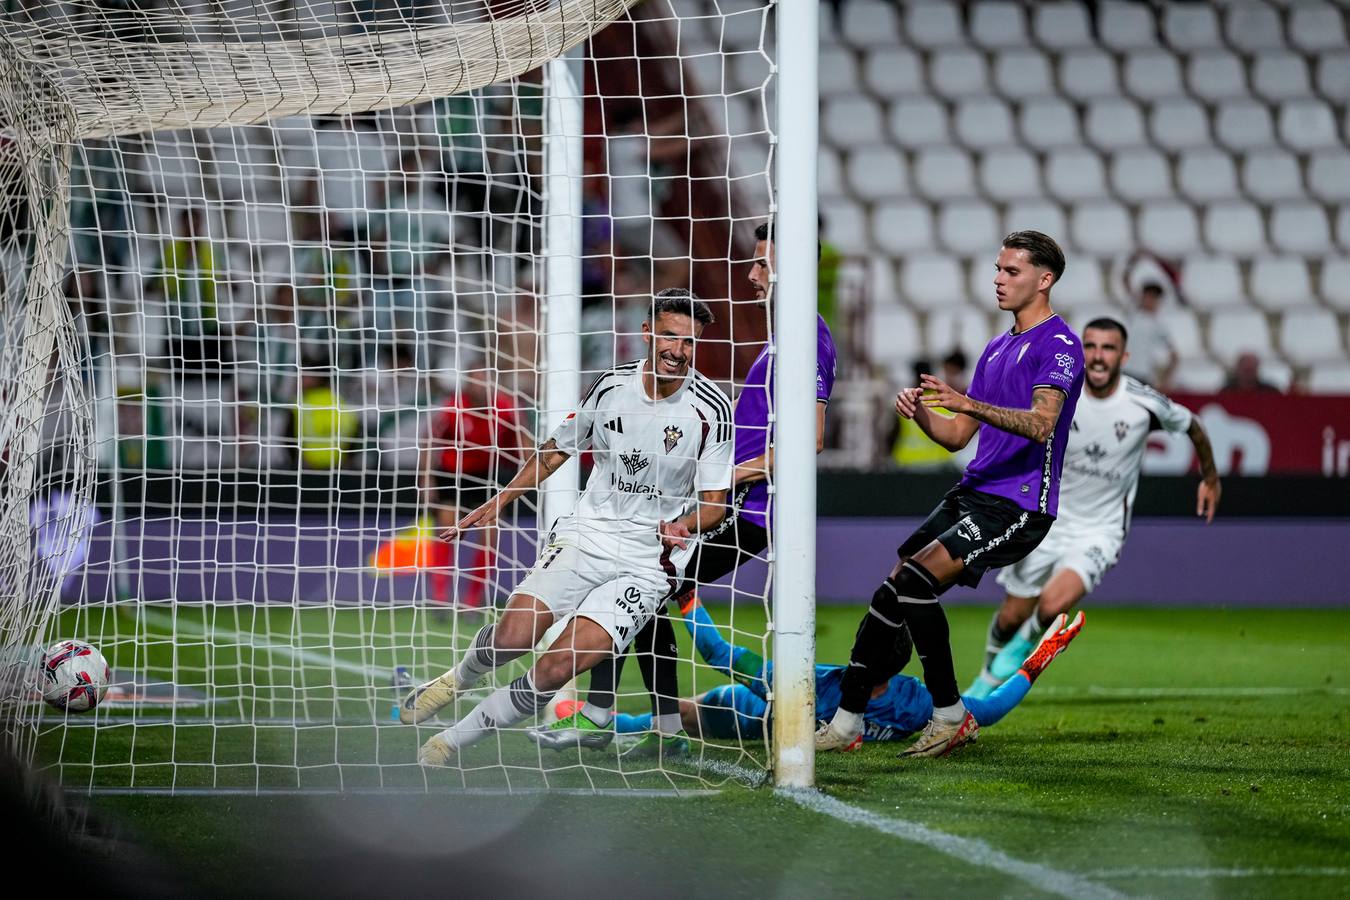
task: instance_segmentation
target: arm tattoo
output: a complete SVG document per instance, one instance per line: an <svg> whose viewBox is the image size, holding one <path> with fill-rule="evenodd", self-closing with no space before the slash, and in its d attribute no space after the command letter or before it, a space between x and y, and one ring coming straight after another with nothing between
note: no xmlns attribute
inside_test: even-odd
<svg viewBox="0 0 1350 900"><path fill-rule="evenodd" d="M551 474L559 468L568 458L567 454L560 451L554 438L549 438L539 449L536 454L538 464L545 474Z"/></svg>
<svg viewBox="0 0 1350 900"><path fill-rule="evenodd" d="M1051 387L1037 387L1033 393L1032 408L1026 411L994 406L978 401L972 401L972 408L967 412L970 416L1004 431L1039 442L1045 442L1052 436L1065 398L1064 391Z"/></svg>
<svg viewBox="0 0 1350 900"><path fill-rule="evenodd" d="M1211 445L1206 433L1198 418L1193 417L1187 433L1195 448L1203 479L1209 481L1216 480L1218 476Z"/></svg>

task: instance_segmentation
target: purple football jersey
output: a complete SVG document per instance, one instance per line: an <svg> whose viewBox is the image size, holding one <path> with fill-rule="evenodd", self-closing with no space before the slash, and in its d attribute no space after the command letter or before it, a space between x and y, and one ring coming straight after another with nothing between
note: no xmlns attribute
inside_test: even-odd
<svg viewBox="0 0 1350 900"><path fill-rule="evenodd" d="M977 491L1010 499L1021 508L1056 516L1058 507L1059 485L1069 433L1084 379L1083 353L1080 339L1057 314L1022 333L1005 332L989 342L976 365L967 396L991 405L1019 410L1030 409L1034 388L1047 385L1065 391L1066 397L1051 439L1044 445L986 424L980 424L977 455L967 468L960 484Z"/></svg>
<svg viewBox="0 0 1350 900"><path fill-rule="evenodd" d="M737 465L764 454L767 448L769 435L768 412L772 404L773 370L770 345L766 344L747 374L745 384L736 401L734 412L735 432L735 461ZM826 401L830 398L836 375L836 353L831 333L824 319L818 316L816 397L818 401ZM767 482L761 480L753 484L741 506L740 517L762 527L767 527L768 494Z"/></svg>

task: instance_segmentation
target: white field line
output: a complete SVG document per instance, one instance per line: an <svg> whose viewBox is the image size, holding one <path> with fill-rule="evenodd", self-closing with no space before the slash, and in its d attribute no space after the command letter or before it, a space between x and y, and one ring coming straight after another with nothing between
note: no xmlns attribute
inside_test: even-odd
<svg viewBox="0 0 1350 900"><path fill-rule="evenodd" d="M1199 879L1269 877L1350 877L1350 868L1316 867L1273 868L1269 867L1247 868L1224 868L1180 867L1176 868L1127 868L1101 869L1083 873L1090 877L1113 879L1136 878L1190 878Z"/></svg>
<svg viewBox="0 0 1350 900"><path fill-rule="evenodd" d="M297 796L378 796L397 797L424 796L428 797L463 796L501 797L550 795L563 796L612 797L630 799L694 798L716 796L721 792L715 789L696 789L684 790L664 788L643 789L639 788L472 788L450 789L384 788L331 789L327 788L109 788L92 787L85 789L65 788L70 793L97 796L165 796L188 797Z"/></svg>
<svg viewBox="0 0 1350 900"><path fill-rule="evenodd" d="M1082 687L1047 685L1034 690L1036 695L1044 697L1070 698L1075 697L1096 697L1130 699L1149 699L1203 697L1224 698L1250 698L1310 695L1350 695L1350 688L1338 687L1288 687L1266 686L1230 687L1120 687L1090 686Z"/></svg>
<svg viewBox="0 0 1350 900"><path fill-rule="evenodd" d="M1019 879L1040 890L1068 898L1099 898L1103 900L1117 900L1126 896L1113 889L1092 882L1080 876L1038 864L1021 861L991 847L983 841L951 835L917 823L888 817L854 806L814 790L787 789L779 788L776 793L809 810L829 816L846 824L869 828L936 851L970 864L994 870Z"/></svg>

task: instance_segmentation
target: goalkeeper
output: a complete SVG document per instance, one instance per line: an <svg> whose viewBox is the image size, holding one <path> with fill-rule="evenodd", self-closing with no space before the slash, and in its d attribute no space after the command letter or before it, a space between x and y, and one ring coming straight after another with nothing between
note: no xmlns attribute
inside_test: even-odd
<svg viewBox="0 0 1350 900"><path fill-rule="evenodd" d="M747 649L727 642L695 595L680 610L701 658L739 683L720 686L693 699L680 700L682 722L689 735L715 739L749 740L764 738L768 707L768 691L772 681L772 663ZM857 749L863 741L899 741L922 729L932 716L933 701L921 680L898 673L886 682L875 685L864 714L864 729L847 750ZM1067 615L1060 615L1018 672L983 699L962 698L982 728L998 722L1023 700L1035 680L1081 631L1084 618L1081 611L1070 625ZM844 666L819 664L815 666L817 719L829 720L839 704ZM648 731L651 727L651 714L635 715L618 714L615 725L618 733ZM911 656L912 644L907 629L901 628L894 648L891 672L904 668Z"/></svg>

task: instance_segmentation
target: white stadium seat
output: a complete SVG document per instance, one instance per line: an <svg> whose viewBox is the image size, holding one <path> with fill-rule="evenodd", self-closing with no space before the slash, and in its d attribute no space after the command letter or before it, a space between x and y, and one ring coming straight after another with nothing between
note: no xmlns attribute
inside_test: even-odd
<svg viewBox="0 0 1350 900"><path fill-rule="evenodd" d="M1140 245L1172 254L1194 252L1200 247L1200 230L1194 209L1190 204L1164 201L1145 205L1141 208L1137 222L1137 238Z"/></svg>
<svg viewBox="0 0 1350 900"><path fill-rule="evenodd" d="M1034 156L1022 148L1004 148L983 154L979 164L979 180L982 191L993 199L1001 201L1036 198L1042 194L1039 164Z"/></svg>
<svg viewBox="0 0 1350 900"><path fill-rule="evenodd" d="M1273 352L1269 323L1264 313L1249 309L1224 310L1211 316L1208 331L1208 344L1212 353L1224 364L1231 366L1237 356L1244 352L1252 352L1261 357L1270 357Z"/></svg>
<svg viewBox="0 0 1350 900"><path fill-rule="evenodd" d="M1117 257L1127 252L1135 246L1129 213L1125 208L1116 203L1097 202L1075 205L1071 217L1072 244L1079 249L1098 256Z"/></svg>
<svg viewBox="0 0 1350 900"><path fill-rule="evenodd" d="M864 63L864 81L868 89L882 97L899 97L925 93L927 89L924 81L920 57L908 50L884 46L867 51Z"/></svg>
<svg viewBox="0 0 1350 900"><path fill-rule="evenodd" d="M992 96L964 100L957 105L954 117L954 128L958 141L972 149L1009 146L1016 143L1013 113L1008 103Z"/></svg>
<svg viewBox="0 0 1350 900"><path fill-rule="evenodd" d="M823 144L818 151L818 192L822 198L838 198L846 193L839 155L834 149Z"/></svg>
<svg viewBox="0 0 1350 900"><path fill-rule="evenodd" d="M895 5L877 0L851 0L841 8L842 17L841 33L846 43L862 48L871 47L889 47L898 44L900 35Z"/></svg>
<svg viewBox="0 0 1350 900"><path fill-rule="evenodd" d="M874 233L868 226L862 206L849 202L842 202L830 207L825 218L827 240L838 247L840 251L846 254L863 254L869 250L869 232Z"/></svg>
<svg viewBox="0 0 1350 900"><path fill-rule="evenodd" d="M1103 150L1120 150L1148 146L1143 117L1137 104L1125 98L1093 101L1087 108L1085 123L1086 135L1090 143Z"/></svg>
<svg viewBox="0 0 1350 900"><path fill-rule="evenodd" d="M1108 296L1103 278L1101 267L1094 258L1087 256L1078 256L1069 261L1062 279L1053 286L1052 293L1055 308L1079 309L1092 306L1105 306Z"/></svg>
<svg viewBox="0 0 1350 900"><path fill-rule="evenodd" d="M1201 393L1213 393L1218 391L1226 381L1227 374L1224 368L1208 358L1199 357L1190 359L1184 358L1180 360L1173 377L1173 389Z"/></svg>
<svg viewBox="0 0 1350 900"><path fill-rule="evenodd" d="M1165 149L1174 151L1210 145L1211 139L1207 115L1203 107L1194 101L1180 99L1160 102L1153 105L1149 118L1150 133L1156 143Z"/></svg>
<svg viewBox="0 0 1350 900"><path fill-rule="evenodd" d="M921 353L920 340L921 333L914 313L898 303L879 302L872 305L869 314L866 340L868 356L885 370L884 375L894 381L908 381L911 376L909 369L912 362Z"/></svg>
<svg viewBox="0 0 1350 900"><path fill-rule="evenodd" d="M1312 256L1324 254L1332 251L1330 228L1325 210L1320 206L1308 203L1277 204L1272 210L1270 228L1271 241L1277 249L1290 253Z"/></svg>
<svg viewBox="0 0 1350 900"><path fill-rule="evenodd" d="M1325 363L1314 367L1309 374L1307 389L1313 394L1350 395L1350 363Z"/></svg>
<svg viewBox="0 0 1350 900"><path fill-rule="evenodd" d="M1350 205L1343 205L1337 208L1335 230L1336 228L1336 238L1341 248L1350 252Z"/></svg>
<svg viewBox="0 0 1350 900"><path fill-rule="evenodd" d="M1290 43L1307 53L1327 50L1344 50L1346 43L1345 25L1341 11L1331 4L1304 1L1290 9L1288 24Z"/></svg>
<svg viewBox="0 0 1350 900"><path fill-rule="evenodd" d="M1156 25L1152 9L1148 5L1132 2L1106 2L1099 5L1097 14L1099 35L1103 45L1114 51L1136 51L1155 48L1157 44Z"/></svg>
<svg viewBox="0 0 1350 900"><path fill-rule="evenodd" d="M1257 257L1252 263L1249 279L1250 295L1260 306L1272 311L1307 305L1313 303L1313 293L1307 267L1303 259L1295 257Z"/></svg>
<svg viewBox="0 0 1350 900"><path fill-rule="evenodd" d="M943 204L939 209L937 224L940 243L949 251L962 255L971 255L993 252L1003 235L999 229L999 218L993 207L981 201L967 201Z"/></svg>
<svg viewBox="0 0 1350 900"><path fill-rule="evenodd" d="M1075 0L1052 0L1052 2L1039 2L1033 5L1033 31L1038 42L1047 49L1059 51L1092 46L1093 42L1087 12L1084 6Z"/></svg>
<svg viewBox="0 0 1350 900"><path fill-rule="evenodd" d="M1179 189L1189 199L1201 202L1229 199L1237 194L1237 173L1231 157L1228 153L1213 149L1189 150L1180 156L1177 166L1177 181Z"/></svg>
<svg viewBox="0 0 1350 900"><path fill-rule="evenodd" d="M1037 230L1059 238L1068 234L1066 217L1062 208L1057 204L1042 199L1032 201L1010 203L1005 212L1003 230L1005 234L1020 230Z"/></svg>
<svg viewBox="0 0 1350 900"><path fill-rule="evenodd" d="M1259 378L1264 382L1273 386L1281 392L1289 392L1294 380L1294 374L1292 368L1286 363L1278 359L1263 359L1258 368Z"/></svg>
<svg viewBox="0 0 1350 900"><path fill-rule="evenodd" d="M1120 198L1130 202L1165 199L1174 196L1169 165L1165 157L1153 148L1122 151L1114 155L1110 167L1110 180L1112 189Z"/></svg>
<svg viewBox="0 0 1350 900"><path fill-rule="evenodd" d="M1253 62L1252 87L1257 95L1274 103L1306 96L1312 92L1307 63L1302 56L1290 53L1268 53L1256 57Z"/></svg>
<svg viewBox="0 0 1350 900"><path fill-rule="evenodd" d="M853 95L834 98L824 104L821 120L822 136L836 146L843 148L854 146L880 143L884 140L880 106L873 100L865 96Z"/></svg>
<svg viewBox="0 0 1350 900"><path fill-rule="evenodd" d="M892 104L889 115L889 131L894 140L903 147L914 148L951 143L946 110L943 104L928 96L914 96L901 99Z"/></svg>
<svg viewBox="0 0 1350 900"><path fill-rule="evenodd" d="M856 92L859 84L859 76L857 62L853 51L847 48L838 46L822 46L819 59L819 91L823 97Z"/></svg>
<svg viewBox="0 0 1350 900"><path fill-rule="evenodd" d="M1204 234L1206 243L1214 252L1250 255L1268 251L1265 228L1260 211L1251 204L1239 202L1223 202L1210 205L1204 212Z"/></svg>
<svg viewBox="0 0 1350 900"><path fill-rule="evenodd" d="M846 169L848 185L854 195L868 200L908 196L911 191L905 160L899 151L887 144L859 149L849 153Z"/></svg>
<svg viewBox="0 0 1350 900"><path fill-rule="evenodd" d="M1337 147L1342 145L1334 116L1330 107L1318 100L1300 100L1282 104L1278 112L1278 127L1281 140L1296 152L1307 152Z"/></svg>
<svg viewBox="0 0 1350 900"><path fill-rule="evenodd" d="M1350 201L1350 151L1342 149L1318 153L1311 158L1308 170L1309 189L1315 197L1326 202L1334 203Z"/></svg>
<svg viewBox="0 0 1350 900"><path fill-rule="evenodd" d="M1003 47L1023 44L1027 42L1026 22L1021 4L1002 0L976 3L970 11L970 38L974 44L988 50L997 50Z"/></svg>
<svg viewBox="0 0 1350 900"><path fill-rule="evenodd" d="M1096 50L1084 50L1065 54L1060 57L1058 67L1058 82L1063 92L1070 97L1081 100L1104 96L1114 96L1120 94L1120 88L1115 61L1109 54Z"/></svg>
<svg viewBox="0 0 1350 900"><path fill-rule="evenodd" d="M900 290L905 299L916 308L930 310L948 308L961 305L965 298L965 286L961 266L956 258L938 254L921 254L902 260L900 276Z"/></svg>
<svg viewBox="0 0 1350 900"><path fill-rule="evenodd" d="M1063 200L1086 200L1099 198L1106 194L1105 176L1100 156L1091 150L1063 148L1050 152L1046 159L1044 181L1046 189L1057 198Z"/></svg>
<svg viewBox="0 0 1350 900"><path fill-rule="evenodd" d="M1350 259L1339 257L1332 257L1323 261L1319 280L1319 293L1325 303L1342 312L1350 312Z"/></svg>
<svg viewBox="0 0 1350 900"><path fill-rule="evenodd" d="M920 150L916 155L913 168L915 187L919 193L931 199L948 199L973 197L977 193L972 162L968 154L955 147Z"/></svg>
<svg viewBox="0 0 1350 900"><path fill-rule="evenodd" d="M958 309L944 309L935 311L928 316L925 330L926 346L935 363L952 351L958 349L964 352L971 364L982 354L984 349L995 334L998 327L992 324L990 316L979 309L968 306ZM992 296L992 287L989 292Z"/></svg>
<svg viewBox="0 0 1350 900"><path fill-rule="evenodd" d="M1058 98L1042 98L1027 102L1021 108L1019 118L1019 131L1022 139L1034 148L1044 150L1059 146L1074 145L1080 142L1077 115L1072 106Z"/></svg>
<svg viewBox="0 0 1350 900"><path fill-rule="evenodd" d="M930 90L949 98L988 94L989 82L986 62L983 54L972 50L957 49L937 51L930 57L928 71Z"/></svg>
<svg viewBox="0 0 1350 900"><path fill-rule="evenodd" d="M1210 102L1247 96L1246 76L1242 62L1235 54L1217 50L1193 55L1187 63L1187 83L1192 93L1203 100Z"/></svg>
<svg viewBox="0 0 1350 900"><path fill-rule="evenodd" d="M1124 60L1123 80L1126 92L1138 99L1152 100L1182 96L1184 92L1181 75L1181 69L1176 56L1168 52L1129 53Z"/></svg>
<svg viewBox="0 0 1350 900"><path fill-rule="evenodd" d="M871 235L877 247L890 254L898 256L918 250L928 249L934 246L933 224L931 211L927 204L914 201L883 202L874 208L871 218Z"/></svg>
<svg viewBox="0 0 1350 900"><path fill-rule="evenodd" d="M1248 153L1243 158L1241 168L1243 189L1252 198L1265 203L1283 200L1301 200L1305 196L1299 162L1293 155L1283 150L1271 149Z"/></svg>
<svg viewBox="0 0 1350 900"><path fill-rule="evenodd" d="M996 89L1006 97L1019 100L1050 95L1055 92L1050 66L1047 56L1043 53L1026 51L1001 52L995 57L993 75Z"/></svg>
<svg viewBox="0 0 1350 900"><path fill-rule="evenodd" d="M1215 117L1215 135L1219 142L1231 150L1241 151L1266 148L1275 145L1274 128L1270 111L1265 104L1252 100L1239 100L1224 103L1218 106Z"/></svg>
<svg viewBox="0 0 1350 900"><path fill-rule="evenodd" d="M1283 29L1279 13L1270 6L1260 3L1241 3L1232 5L1225 10L1224 32L1230 44L1245 53L1256 54L1285 48Z"/></svg>
<svg viewBox="0 0 1350 900"><path fill-rule="evenodd" d="M1284 356L1296 365L1311 365L1323 362L1344 360L1346 353L1341 341L1341 330L1333 313L1324 309L1313 307L1286 311L1281 317L1278 332L1279 347Z"/></svg>
<svg viewBox="0 0 1350 900"><path fill-rule="evenodd" d="M1343 103L1350 101L1350 54L1346 54L1343 49L1339 51L1327 51L1320 56L1316 65L1316 79L1318 90L1332 101Z"/></svg>
<svg viewBox="0 0 1350 900"><path fill-rule="evenodd" d="M1192 310L1177 305L1160 311L1159 316L1175 351L1180 358L1186 358L1202 356L1204 352L1202 336L1198 318Z"/></svg>
<svg viewBox="0 0 1350 900"><path fill-rule="evenodd" d="M906 5L904 20L906 34L912 44L927 49L961 46L964 41L959 9L954 4L946 2L928 2Z"/></svg>
<svg viewBox="0 0 1350 900"><path fill-rule="evenodd" d="M1181 286L1188 304L1201 311L1233 307L1243 301L1243 291L1240 272L1236 261L1229 257L1193 257L1185 260L1182 270Z"/></svg>
<svg viewBox="0 0 1350 900"><path fill-rule="evenodd" d="M1171 3L1163 9L1162 32L1167 43L1175 49L1183 51L1201 50L1220 47L1222 43L1219 31L1219 24L1214 10L1206 4L1195 3L1191 4Z"/></svg>

